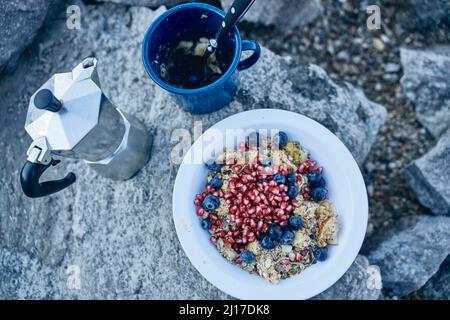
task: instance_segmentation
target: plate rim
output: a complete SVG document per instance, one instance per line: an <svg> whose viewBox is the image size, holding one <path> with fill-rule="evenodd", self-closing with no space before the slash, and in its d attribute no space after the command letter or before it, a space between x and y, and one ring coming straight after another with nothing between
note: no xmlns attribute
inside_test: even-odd
<svg viewBox="0 0 450 320"><path fill-rule="evenodd" d="M324 126L315 120L299 113L280 109L254 109L237 113L229 116L219 121L207 129L190 147L178 169L173 188L172 201L172 216L178 239L184 252L195 269L210 283L223 292L233 297L240 299L259 299L263 300L270 299L308 299L317 295L326 290L337 282L347 271L351 266L358 255L364 240L367 228L368 218L368 199L365 182L358 164L352 154L341 140L332 132ZM361 197L358 202L362 205L360 212L363 226L361 229L354 232L354 240L351 250L351 254L352 258L340 264L335 279L326 285L322 285L322 287L309 288L308 293L289 297L267 296L258 292L253 296L249 296L233 289L228 285L224 285L223 282L219 283L209 275L209 271L205 270L201 262L196 260L193 253L184 241L184 238L180 236L182 233L176 210L178 206L175 200L175 196L180 188L181 179L180 174L186 164L187 160L191 155L195 146L209 130L214 129L222 130L221 127L236 118L248 115L255 117L268 116L274 116L281 113L293 116L308 122L312 122L327 134L333 136L340 148L344 152L351 162L349 166L353 167L353 174L357 174L354 178L358 180L358 188L362 187L358 195ZM267 282L267 285L274 285ZM221 255L217 255L222 259Z"/></svg>

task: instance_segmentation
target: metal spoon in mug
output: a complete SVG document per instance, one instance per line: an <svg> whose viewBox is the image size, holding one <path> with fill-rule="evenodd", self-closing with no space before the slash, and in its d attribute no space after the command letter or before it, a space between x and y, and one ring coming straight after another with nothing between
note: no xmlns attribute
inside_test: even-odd
<svg viewBox="0 0 450 320"><path fill-rule="evenodd" d="M225 35L229 33L232 29L242 18L253 4L256 0L235 0L230 8L221 24L219 29L216 34L215 38L209 40L209 44L203 56L203 58L205 65L208 58L214 53L218 46L219 40Z"/></svg>

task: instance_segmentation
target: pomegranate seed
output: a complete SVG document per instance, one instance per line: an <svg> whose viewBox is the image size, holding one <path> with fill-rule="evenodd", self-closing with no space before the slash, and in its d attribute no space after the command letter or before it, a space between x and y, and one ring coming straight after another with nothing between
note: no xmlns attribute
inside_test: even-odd
<svg viewBox="0 0 450 320"><path fill-rule="evenodd" d="M283 259L282 262L283 265L290 265L290 263L289 259Z"/></svg>
<svg viewBox="0 0 450 320"><path fill-rule="evenodd" d="M223 230L218 232L217 231L216 236L220 238L224 238L225 236L225 230L224 232Z"/></svg>
<svg viewBox="0 0 450 320"><path fill-rule="evenodd" d="M196 197L198 199L201 201L204 199L204 195L202 194L197 194Z"/></svg>
<svg viewBox="0 0 450 320"><path fill-rule="evenodd" d="M259 220L257 224L257 230L261 230L261 229L263 225L263 221L261 220Z"/></svg>
<svg viewBox="0 0 450 320"><path fill-rule="evenodd" d="M198 208L196 213L198 217L199 216L203 216L205 212L203 208Z"/></svg>
<svg viewBox="0 0 450 320"><path fill-rule="evenodd" d="M301 254L299 253L298 252L295 256L295 261L297 262L301 262L302 258L303 258Z"/></svg>
<svg viewBox="0 0 450 320"><path fill-rule="evenodd" d="M217 239L215 237L211 236L210 239L211 242L215 244L217 241Z"/></svg>
<svg viewBox="0 0 450 320"><path fill-rule="evenodd" d="M261 231L264 233L267 232L268 228L268 225L267 224L263 224Z"/></svg>

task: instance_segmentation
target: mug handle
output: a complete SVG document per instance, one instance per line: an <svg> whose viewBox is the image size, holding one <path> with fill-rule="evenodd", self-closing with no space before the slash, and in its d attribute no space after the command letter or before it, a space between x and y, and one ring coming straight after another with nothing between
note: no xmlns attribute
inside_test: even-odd
<svg viewBox="0 0 450 320"><path fill-rule="evenodd" d="M237 70L240 71L247 69L255 64L258 60L261 54L261 49L259 45L256 41L250 40L243 40L242 43L242 51L253 51L253 53L247 58L243 60L242 60L238 63Z"/></svg>

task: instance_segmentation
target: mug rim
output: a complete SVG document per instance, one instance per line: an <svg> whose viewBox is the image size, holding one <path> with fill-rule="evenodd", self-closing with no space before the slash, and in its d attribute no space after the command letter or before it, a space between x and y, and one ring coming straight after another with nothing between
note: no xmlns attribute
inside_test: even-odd
<svg viewBox="0 0 450 320"><path fill-rule="evenodd" d="M236 25L234 26L233 31L236 42L233 59L231 64L228 69L219 79L212 83L202 87L193 89L185 89L173 86L162 80L160 76L151 68L151 64L148 57L147 50L151 38L155 30L165 18L179 11L191 8L201 8L216 13L225 18L225 12L209 4L192 2L194 3L189 3L178 5L168 10L158 17L150 26L146 32L142 46L142 56L144 67L151 78L157 85L166 90L173 93L188 95L202 93L215 88L223 84L228 79L229 79L236 69L240 60L241 52L241 40L240 33Z"/></svg>

